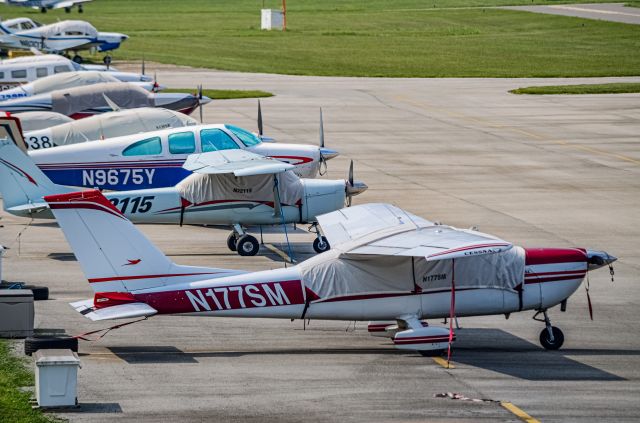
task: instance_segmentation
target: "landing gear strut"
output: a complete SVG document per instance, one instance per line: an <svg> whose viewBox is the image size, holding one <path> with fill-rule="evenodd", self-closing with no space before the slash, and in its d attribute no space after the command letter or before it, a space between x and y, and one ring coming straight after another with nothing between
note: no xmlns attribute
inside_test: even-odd
<svg viewBox="0 0 640 423"><path fill-rule="evenodd" d="M258 253L260 246L256 238L246 233L240 225L236 224L233 231L229 235L227 239L227 246L232 251L236 251L241 256L254 256Z"/></svg>
<svg viewBox="0 0 640 423"><path fill-rule="evenodd" d="M322 236L318 228L317 223L314 223L309 229L309 231L316 234L316 238L313 242L313 248L316 253L322 253L327 251L330 249L330 245L326 237Z"/></svg>
<svg viewBox="0 0 640 423"><path fill-rule="evenodd" d="M552 326L549 318L546 309L540 311L534 316L534 320L541 321L545 323L545 329L542 330L539 337L540 342L543 347L548 350L557 350L563 345L564 341L564 337L563 333L559 328ZM545 318L543 319L536 318L541 312Z"/></svg>

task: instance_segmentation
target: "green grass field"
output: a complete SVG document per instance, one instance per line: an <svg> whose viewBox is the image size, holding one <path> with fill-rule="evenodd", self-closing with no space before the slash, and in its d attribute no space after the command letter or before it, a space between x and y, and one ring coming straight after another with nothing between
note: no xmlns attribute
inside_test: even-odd
<svg viewBox="0 0 640 423"><path fill-rule="evenodd" d="M640 26L574 18L486 8L481 6L542 3L559 3L554 1L464 0L433 1L403 0L388 1L380 0L289 0L288 5L288 32L259 30L262 0L215 1L211 0L108 0L87 4L83 15L58 11L43 14L29 9L0 7L2 18L25 16L50 23L58 19L87 19L103 31L121 31L132 36L113 56L117 59L140 59L143 55L150 61L242 71L311 75L382 76L403 77L481 77L621 76L640 75ZM278 8L281 1L265 0L266 7Z"/></svg>
<svg viewBox="0 0 640 423"><path fill-rule="evenodd" d="M41 411L32 409L29 403L30 393L22 392L18 390L21 387L34 385L33 376L25 367L23 362L18 358L9 353L9 341L0 339L0 422L23 423L48 423L61 421L48 416L43 415Z"/></svg>
<svg viewBox="0 0 640 423"><path fill-rule="evenodd" d="M216 100L251 98L258 98L271 97L274 95L268 92L257 90L229 90L207 89L202 90L203 95ZM186 88L168 88L162 92L168 93L172 92L185 93L194 93L198 90Z"/></svg>
<svg viewBox="0 0 640 423"><path fill-rule="evenodd" d="M525 87L509 91L514 94L534 94L538 95L545 94L609 94L632 93L640 93L640 83L609 83L607 84L591 84L571 85L549 86L539 86Z"/></svg>

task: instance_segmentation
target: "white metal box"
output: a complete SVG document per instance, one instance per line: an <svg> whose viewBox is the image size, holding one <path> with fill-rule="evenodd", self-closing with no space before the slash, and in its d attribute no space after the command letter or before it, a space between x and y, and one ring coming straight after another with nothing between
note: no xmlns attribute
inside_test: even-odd
<svg viewBox="0 0 640 423"><path fill-rule="evenodd" d="M36 398L40 407L69 407L77 405L77 373L80 366L80 361L77 354L68 349L41 349L34 354L35 358L36 372Z"/></svg>
<svg viewBox="0 0 640 423"><path fill-rule="evenodd" d="M5 338L17 338L33 336L34 316L33 291L24 289L0 289L0 337Z"/></svg>
<svg viewBox="0 0 640 423"><path fill-rule="evenodd" d="M274 29L281 30L283 29L284 21L284 15L281 10L271 9L261 9L261 30L270 30Z"/></svg>

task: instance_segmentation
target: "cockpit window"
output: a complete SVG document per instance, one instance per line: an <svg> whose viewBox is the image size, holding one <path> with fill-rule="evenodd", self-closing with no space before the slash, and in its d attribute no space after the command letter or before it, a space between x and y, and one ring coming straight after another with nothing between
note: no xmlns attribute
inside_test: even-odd
<svg viewBox="0 0 640 423"><path fill-rule="evenodd" d="M241 141L245 146L249 147L257 145L262 142L259 137L248 131L238 127L231 125L225 125L227 129L233 132Z"/></svg>
<svg viewBox="0 0 640 423"><path fill-rule="evenodd" d="M200 131L202 152L205 152L234 149L240 149L236 143L230 136L220 129L204 129Z"/></svg>
<svg viewBox="0 0 640 423"><path fill-rule="evenodd" d="M71 70L68 66L64 65L59 65L54 67L54 73L61 73L68 72Z"/></svg>
<svg viewBox="0 0 640 423"><path fill-rule="evenodd" d="M152 155L156 155L161 154L162 150L161 140L159 136L139 141L132 144L123 150L122 155L125 156L135 156Z"/></svg>
<svg viewBox="0 0 640 423"><path fill-rule="evenodd" d="M193 132L189 131L190 132L183 132L171 134L168 136L169 148L170 153L175 154L189 154L195 152L195 137Z"/></svg>
<svg viewBox="0 0 640 423"><path fill-rule="evenodd" d="M25 70L15 70L11 72L11 77L14 78L18 79L19 78L26 78L27 76L27 71Z"/></svg>

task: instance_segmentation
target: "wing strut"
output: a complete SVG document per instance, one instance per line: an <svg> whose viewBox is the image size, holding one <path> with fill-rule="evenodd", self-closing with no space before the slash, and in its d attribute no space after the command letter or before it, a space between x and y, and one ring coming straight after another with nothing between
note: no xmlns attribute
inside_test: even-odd
<svg viewBox="0 0 640 423"><path fill-rule="evenodd" d="M452 272L451 295L451 299L449 321L449 337L448 342L447 363L447 367L449 369L452 350L453 332L453 321L455 317L455 257L452 260Z"/></svg>

